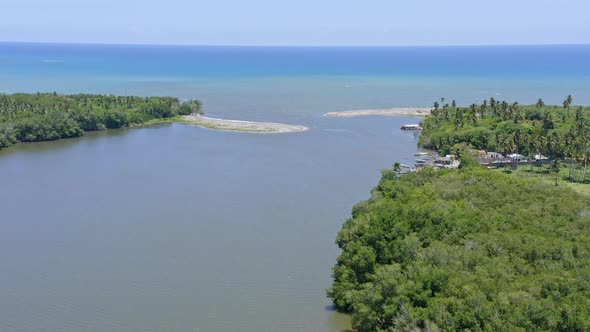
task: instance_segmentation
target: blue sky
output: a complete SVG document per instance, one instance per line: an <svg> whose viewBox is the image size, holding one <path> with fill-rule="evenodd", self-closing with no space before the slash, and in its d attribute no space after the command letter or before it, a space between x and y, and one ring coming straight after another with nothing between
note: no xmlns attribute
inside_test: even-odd
<svg viewBox="0 0 590 332"><path fill-rule="evenodd" d="M0 41L115 43L234 45L470 45L493 44L590 44L590 0L331 0L192 0L51 0L9 0L3 3L0 24Z"/></svg>

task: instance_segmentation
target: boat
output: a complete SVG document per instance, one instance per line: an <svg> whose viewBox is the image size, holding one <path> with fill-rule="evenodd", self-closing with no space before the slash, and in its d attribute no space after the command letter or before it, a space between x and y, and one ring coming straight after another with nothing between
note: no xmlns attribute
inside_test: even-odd
<svg viewBox="0 0 590 332"><path fill-rule="evenodd" d="M423 129L420 125L416 124L406 124L400 127L402 128L400 129L405 130L423 130Z"/></svg>
<svg viewBox="0 0 590 332"><path fill-rule="evenodd" d="M415 156L425 156L430 154L426 152L425 152L419 152L414 155Z"/></svg>

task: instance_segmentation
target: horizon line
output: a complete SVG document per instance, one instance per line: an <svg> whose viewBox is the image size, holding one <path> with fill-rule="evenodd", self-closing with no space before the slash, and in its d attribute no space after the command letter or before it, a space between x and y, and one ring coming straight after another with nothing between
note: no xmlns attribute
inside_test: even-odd
<svg viewBox="0 0 590 332"><path fill-rule="evenodd" d="M307 44L295 44L291 45L285 44L198 44L152 43L137 43L131 42L127 43L109 42L74 42L52 41L10 41L0 40L0 44L33 44L56 45L76 45L99 46L159 46L182 47L244 47L261 48L265 47L288 48L401 48L422 47L426 48L430 47L434 48L439 47L505 47L532 46L590 46L590 43L518 43L496 44L420 44L413 45L407 44L401 45L379 44L368 45L358 44L339 44L329 45Z"/></svg>

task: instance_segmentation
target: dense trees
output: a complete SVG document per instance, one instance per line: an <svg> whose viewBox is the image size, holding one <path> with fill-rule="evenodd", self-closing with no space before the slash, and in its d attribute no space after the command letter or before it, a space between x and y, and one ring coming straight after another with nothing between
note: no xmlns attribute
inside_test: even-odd
<svg viewBox="0 0 590 332"><path fill-rule="evenodd" d="M450 153L456 144L465 143L475 149L499 152L503 154L516 153L531 156L541 154L553 159L567 159L571 169L571 180L583 182L590 181L588 177L588 167L590 163L590 107L574 107L570 110L573 99L571 95L564 100L563 107L546 105L540 98L535 105L525 106L518 103L499 102L493 98L478 105L474 104L468 107L455 107L445 104L441 109L437 101L433 108L432 115L421 124L424 129L420 139L420 145L445 153Z"/></svg>
<svg viewBox="0 0 590 332"><path fill-rule="evenodd" d="M345 223L336 240L342 252L333 271L334 283L328 294L340 309L352 313L354 327L359 331L402 331L427 329L433 331L590 331L590 199L566 188L556 187L536 180L520 178L471 166L460 170L435 171L429 168L397 177L393 171L385 171L379 185L372 191L372 198L353 207L353 217Z"/></svg>
<svg viewBox="0 0 590 332"><path fill-rule="evenodd" d="M455 153L462 161L460 169L435 171L429 168L399 176L396 171L386 170L370 199L353 207L353 217L344 224L336 240L342 252L333 271L334 283L328 294L340 309L352 313L354 327L360 331L406 331L410 330L451 331L590 331L590 199L569 189L552 186L541 179L523 178L483 169L469 151L475 149L528 155L543 154L552 159L550 166L557 184L563 160L569 169L570 176L586 183L590 156L590 113L588 108L579 107L570 110L574 98L567 96L562 106L547 106L540 98L533 107L493 99L465 107L435 102L431 117L424 119L420 145L445 153Z"/></svg>
<svg viewBox="0 0 590 332"><path fill-rule="evenodd" d="M55 93L39 93L35 94L16 94L10 95L0 94L0 149L8 146L17 142L30 142L82 136L84 131L91 131L125 127L136 124L141 124L152 119L170 118L174 116L200 112L200 101L193 100L182 103L176 98L168 97L141 97L80 94L76 95L59 95Z"/></svg>

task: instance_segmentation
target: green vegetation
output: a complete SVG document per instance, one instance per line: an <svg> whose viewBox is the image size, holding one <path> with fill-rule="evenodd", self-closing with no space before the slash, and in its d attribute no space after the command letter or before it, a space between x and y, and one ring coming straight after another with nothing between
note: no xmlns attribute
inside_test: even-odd
<svg viewBox="0 0 590 332"><path fill-rule="evenodd" d="M431 168L398 176L394 170L384 171L382 179L369 200L354 206L351 220L345 222L336 242L342 250L333 271L334 283L328 294L340 310L352 313L353 325L359 331L408 331L412 330L447 331L590 331L590 198L579 194L567 187L557 187L538 178L519 177L498 171L490 171L478 166L470 166L457 170L435 171Z"/></svg>
<svg viewBox="0 0 590 332"><path fill-rule="evenodd" d="M201 105L199 101L193 100L182 103L176 98L168 97L141 97L79 94L75 95L64 95L41 93L35 94L16 94L10 95L0 94L0 149L19 142L33 142L81 136L84 131L92 131L125 127L168 119L172 119L176 116L200 113Z"/></svg>
<svg viewBox="0 0 590 332"><path fill-rule="evenodd" d="M421 124L424 129L420 139L420 145L446 154L456 150L457 144L474 149L499 152L505 155L515 153L531 157L537 154L541 154L553 160L562 160L567 162L563 166L570 168L568 180L583 183L590 182L588 167L590 163L590 107L572 107L573 98L569 95L564 101L562 106L547 106L540 98L536 105L524 106L518 103L498 102L493 97L479 105L473 104L468 107L457 107L455 102L441 106L438 102L434 103L432 115Z"/></svg>
<svg viewBox="0 0 590 332"><path fill-rule="evenodd" d="M550 184L555 184L556 177L558 181L558 184L564 186L572 188L575 191L584 195L590 196L590 187L587 183L568 181L572 176L570 173L572 168L566 167L561 167L556 175L552 168L552 164L546 165L535 165L531 168L530 166L520 164L517 168L512 165L507 165L504 167L495 169L495 171L503 172L514 176L538 180Z"/></svg>
<svg viewBox="0 0 590 332"><path fill-rule="evenodd" d="M407 331L411 330L452 331L590 331L590 192L588 168L590 161L590 108L572 107L573 98L569 95L560 106L547 106L540 98L536 105L528 106L493 99L466 107L458 107L455 101L442 107L436 101L431 116L425 119L419 144L443 154L454 153L461 161L460 169L435 171L431 168L399 176L399 167L385 171L371 198L353 208L353 217L345 223L337 238L337 244L343 250L333 271L334 283L328 294L340 310L352 313L354 328L360 331ZM519 153L533 160L535 155L547 156L548 160L491 171L482 168L472 150L495 151L505 155ZM555 187L566 179L566 186Z"/></svg>

